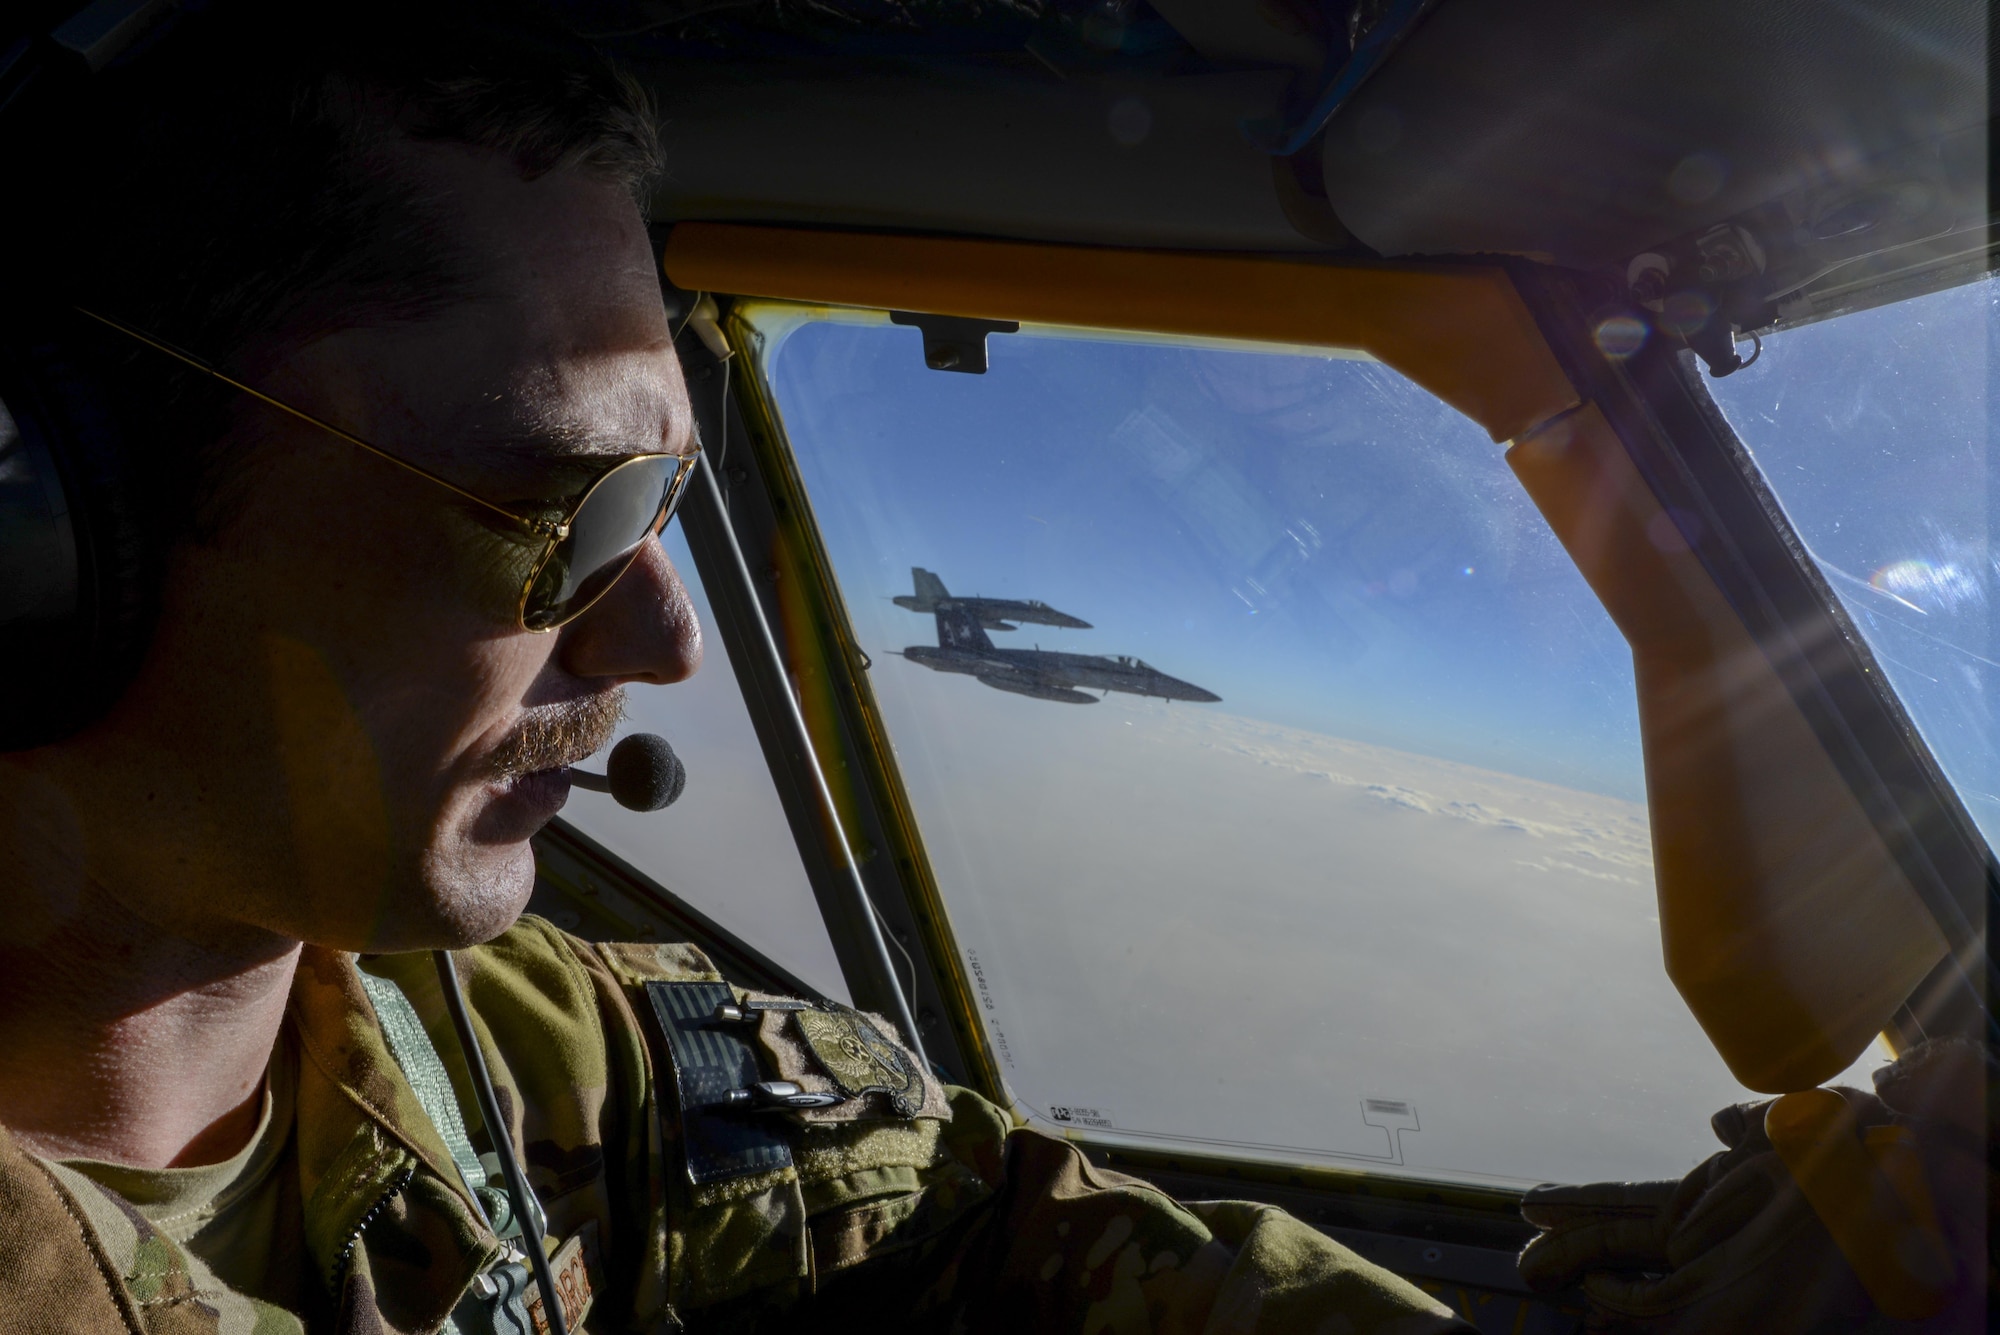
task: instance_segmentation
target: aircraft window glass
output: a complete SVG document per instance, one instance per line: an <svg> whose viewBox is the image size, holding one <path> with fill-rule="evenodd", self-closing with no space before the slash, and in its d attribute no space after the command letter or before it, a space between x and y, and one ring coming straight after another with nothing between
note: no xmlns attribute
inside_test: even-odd
<svg viewBox="0 0 2000 1335"><path fill-rule="evenodd" d="M2000 280L1988 279L1775 334L1754 364L1709 386L1750 452L1989 842L2000 843L2000 556L1991 539L2000 496L1991 444L2000 403Z"/></svg>
<svg viewBox="0 0 2000 1335"><path fill-rule="evenodd" d="M573 789L563 815L577 827L825 994L845 1001L849 995L723 645L712 631L704 635L704 665L689 681L666 687L628 687L626 716L618 733L655 732L668 738L688 769L684 795L665 811L646 813L623 809L608 795ZM667 551L689 589L704 628L713 627L713 618L678 523L662 534Z"/></svg>
<svg viewBox="0 0 2000 1335"><path fill-rule="evenodd" d="M813 502L1010 1093L1042 1124L1095 1136L1429 1177L1520 1182L1676 1176L1713 1150L1709 1114L1744 1097L1663 974L1629 651L1482 431L1390 369L1360 357L1039 330L992 338L986 375L927 370L916 333L877 316L761 304L748 310L752 346Z"/></svg>

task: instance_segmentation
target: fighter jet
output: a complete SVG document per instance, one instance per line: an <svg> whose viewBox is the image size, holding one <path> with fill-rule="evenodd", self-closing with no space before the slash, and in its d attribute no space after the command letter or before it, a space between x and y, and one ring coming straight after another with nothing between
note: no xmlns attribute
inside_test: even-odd
<svg viewBox="0 0 2000 1335"><path fill-rule="evenodd" d="M984 684L995 689L1039 699L1071 703L1095 703L1099 699L1085 690L1115 691L1171 700L1218 702L1220 696L1163 673L1133 656L1099 656L1030 649L998 649L991 643L976 615L963 607L947 604L935 609L938 646L909 646L902 656L935 671L971 675Z"/></svg>
<svg viewBox="0 0 2000 1335"><path fill-rule="evenodd" d="M931 613L947 607L958 607L970 612L984 629L1007 631L1015 629L1018 621L1075 629L1089 629L1091 624L1054 609L1039 600L1018 600L977 597L957 597L950 595L938 575L922 568L912 568L914 595L897 595L891 600L899 606L918 613Z"/></svg>

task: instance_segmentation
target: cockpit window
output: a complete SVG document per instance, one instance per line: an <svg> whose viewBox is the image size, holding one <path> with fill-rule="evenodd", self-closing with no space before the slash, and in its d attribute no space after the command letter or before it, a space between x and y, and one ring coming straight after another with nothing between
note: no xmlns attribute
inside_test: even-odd
<svg viewBox="0 0 2000 1335"><path fill-rule="evenodd" d="M992 337L985 375L927 369L918 332L873 315L761 305L747 311L751 347L809 493L1003 1075L1019 1105L1042 1124L1101 1138L1429 1177L1516 1183L1677 1176L1710 1151L1708 1115L1744 1097L1663 973L1629 651L1484 432L1388 367L1355 355L1193 344L1038 328Z"/></svg>
<svg viewBox="0 0 2000 1335"><path fill-rule="evenodd" d="M2000 503L1992 440L2000 404L2000 279L1985 280L1769 336L1755 364L1709 386L1933 751L1989 843L2000 843L2000 555L1991 538Z"/></svg>

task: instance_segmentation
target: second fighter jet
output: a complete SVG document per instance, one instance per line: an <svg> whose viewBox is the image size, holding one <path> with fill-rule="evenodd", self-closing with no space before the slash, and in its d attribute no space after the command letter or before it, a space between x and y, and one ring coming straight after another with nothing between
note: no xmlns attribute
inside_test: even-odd
<svg viewBox="0 0 2000 1335"><path fill-rule="evenodd" d="M896 605L915 612L931 613L948 608L959 608L971 614L984 629L1007 631L1015 629L1014 623L1035 623L1074 629L1090 629L1089 623L1059 611L1038 600L1022 600L950 595L938 575L919 567L912 567L914 595L897 595L892 600Z"/></svg>

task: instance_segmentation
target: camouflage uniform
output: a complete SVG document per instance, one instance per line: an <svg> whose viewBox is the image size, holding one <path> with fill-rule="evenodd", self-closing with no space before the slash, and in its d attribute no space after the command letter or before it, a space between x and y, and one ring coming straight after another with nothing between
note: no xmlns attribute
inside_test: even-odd
<svg viewBox="0 0 2000 1335"><path fill-rule="evenodd" d="M592 1293L588 1331L742 1330L809 1320L829 1331L891 1323L897 1331L1419 1332L1468 1330L1432 1299L1274 1209L1240 1202L1177 1203L1141 1181L1092 1168L1069 1143L1013 1126L1002 1111L974 1094L930 1081L809 1112L755 1114L783 1128L789 1163L692 1181L672 1058L647 985L720 982L694 947L584 943L528 918L495 942L460 954L459 968L512 1135L546 1211L552 1241L584 1235ZM505 1256L385 1042L351 956L307 948L294 989L287 1038L299 1051L295 1138L289 1159L318 1306L303 1315L312 1331L436 1331L482 1273ZM297 1330L296 1318L239 1296L200 1292L179 1249L122 1202L82 1199L93 1187L25 1155L0 1133L0 1332L211 1333ZM484 1134L428 957L399 955L365 962L401 986L444 1059L475 1138ZM817 1062L796 1012L770 1010L746 1032L768 1064L809 1090L840 1082L839 1055ZM849 1041L857 1061L917 1073L907 1055L871 1053Z"/></svg>

